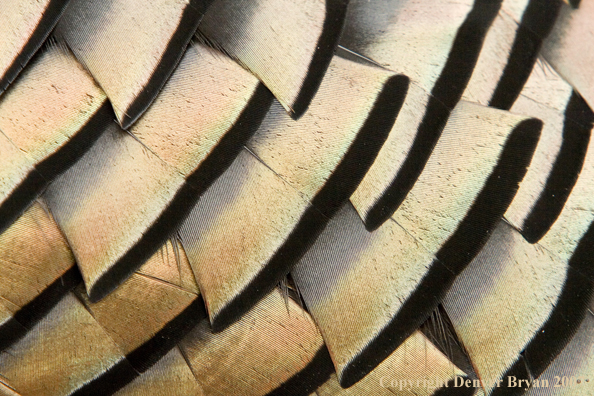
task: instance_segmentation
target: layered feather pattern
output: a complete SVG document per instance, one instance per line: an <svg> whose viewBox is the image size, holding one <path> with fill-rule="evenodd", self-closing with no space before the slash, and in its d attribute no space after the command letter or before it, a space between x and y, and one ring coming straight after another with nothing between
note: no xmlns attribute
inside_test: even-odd
<svg viewBox="0 0 594 396"><path fill-rule="evenodd" d="M403 396L592 395L594 391L594 64L594 1L530 0L66 0L4 1L0 8L0 396L92 395Z"/></svg>

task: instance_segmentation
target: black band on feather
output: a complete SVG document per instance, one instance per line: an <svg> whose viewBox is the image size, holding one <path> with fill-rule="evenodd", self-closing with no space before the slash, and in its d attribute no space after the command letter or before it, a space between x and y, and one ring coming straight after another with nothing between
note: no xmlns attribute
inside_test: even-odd
<svg viewBox="0 0 594 396"><path fill-rule="evenodd" d="M345 388L354 385L373 370L409 337L431 314L443 298L455 279L455 275L435 259L431 266L412 294L409 296L396 315L363 350L345 367L340 380L340 385Z"/></svg>
<svg viewBox="0 0 594 396"><path fill-rule="evenodd" d="M238 320L277 285L290 271L293 266L309 248L324 229L329 219L321 214L318 210L310 206L301 217L295 227L282 245L258 274L243 290L224 306L212 320L211 325L214 332L220 332Z"/></svg>
<svg viewBox="0 0 594 396"><path fill-rule="evenodd" d="M529 381L531 376L527 368L527 364L523 356L521 354L519 358L516 362L506 373L501 379L503 379L500 385L494 388L490 396L520 396L524 394L527 388L518 386L520 381ZM517 382L517 386L515 383L509 384L509 378L515 378Z"/></svg>
<svg viewBox="0 0 594 396"><path fill-rule="evenodd" d="M135 99L125 111L121 121L121 125L123 129L128 129L142 114L151 104L165 84L184 54L185 49L195 33L204 13L208 8L213 0L191 0L184 10L182 14L177 28L166 47L161 58L149 80Z"/></svg>
<svg viewBox="0 0 594 396"><path fill-rule="evenodd" d="M292 106L291 118L298 119L305 113L317 91L338 45L339 38L344 26L348 2L348 0L325 0L326 12L321 34L318 40L315 51L310 63L300 91Z"/></svg>
<svg viewBox="0 0 594 396"><path fill-rule="evenodd" d="M347 387L356 383L380 363L429 317L450 288L456 277L473 259L487 240L491 231L503 215L511 202L523 177L539 138L542 121L530 119L519 123L509 137L501 154L497 165L487 180L485 185L457 229L436 254L437 259L433 263L414 292L405 302L397 314L369 345L345 368L341 380L341 385Z"/></svg>
<svg viewBox="0 0 594 396"><path fill-rule="evenodd" d="M69 1L70 0L51 0L33 32L30 36L29 39L7 70L0 78L0 93L2 93L16 78L20 72L30 59L38 50L54 28Z"/></svg>
<svg viewBox="0 0 594 396"><path fill-rule="evenodd" d="M374 204L365 218L365 224L368 231L375 230L391 217L404 200L422 172L447 122L451 111L459 101L471 77L482 48L485 37L501 6L501 0L476 0L472 9L458 30L447 60L431 92L425 112L410 150L398 173L384 193Z"/></svg>
<svg viewBox="0 0 594 396"><path fill-rule="evenodd" d="M592 223L586 233L582 238L570 260L565 283L557 302L548 319L540 328L526 347L522 355L505 374L503 378L514 375L520 379L538 378L552 361L559 355L575 334L587 314L590 300L594 294L594 223ZM514 389L504 391L494 392L493 395L516 395ZM515 374L520 371L527 366L530 370L530 376L526 372L522 378Z"/></svg>
<svg viewBox="0 0 594 396"><path fill-rule="evenodd" d="M334 370L330 355L325 345L323 345L304 369L293 376L273 391L269 392L266 396L308 396L329 379Z"/></svg>
<svg viewBox="0 0 594 396"><path fill-rule="evenodd" d="M94 113L74 136L58 150L40 162L35 166L37 170L46 180L51 181L69 168L88 150L104 131L106 126L113 120L114 116L112 109L109 102L105 101Z"/></svg>
<svg viewBox="0 0 594 396"><path fill-rule="evenodd" d="M189 175L186 182L178 191L168 206L137 243L132 247L101 276L89 291L89 298L92 302L96 302L114 290L118 285L135 271L163 245L187 216L199 198L204 192L227 168L233 161L244 145L258 128L265 116L272 102L272 95L263 85L259 84L251 98L233 126L220 141L218 145L213 149L209 156L193 174Z"/></svg>
<svg viewBox="0 0 594 396"><path fill-rule="evenodd" d="M456 382L456 379L449 381L446 386L440 388L431 396L471 396L475 394L476 388L470 386L468 387L464 385L462 386L455 386L460 384L460 382ZM457 381L465 381L469 379L468 377L456 377L461 379Z"/></svg>
<svg viewBox="0 0 594 396"><path fill-rule="evenodd" d="M506 66L488 105L503 110L509 110L517 99L532 71L544 39L548 36L554 25L561 6L561 0L530 0L517 31Z"/></svg>
<svg viewBox="0 0 594 396"><path fill-rule="evenodd" d="M0 233L6 230L31 204L43 191L47 187L48 183L47 180L36 170L34 169L29 172L25 178L10 194L0 205Z"/></svg>
<svg viewBox="0 0 594 396"><path fill-rule="evenodd" d="M123 359L108 369L99 376L95 378L71 394L71 396L105 396L113 394L139 376L139 375L127 360Z"/></svg>
<svg viewBox="0 0 594 396"><path fill-rule="evenodd" d="M288 274L292 268L315 241L330 219L350 197L372 164L388 136L406 95L408 84L408 78L398 75L390 78L385 83L363 125L343 158L325 184L312 201L312 206L307 209L283 244L255 278L243 290L224 306L212 320L213 331L220 331L236 321Z"/></svg>
<svg viewBox="0 0 594 396"><path fill-rule="evenodd" d="M141 373L146 371L165 355L188 333L202 320L207 318L204 302L201 296L199 296L176 317L168 323L150 339L130 353L126 355L127 359L134 368Z"/></svg>
<svg viewBox="0 0 594 396"><path fill-rule="evenodd" d="M464 219L453 234L442 246L435 256L456 274L464 270L488 240L490 234L507 209L516 194L518 187L526 172L539 139L543 123L536 119L528 119L519 123L510 134L502 151L497 165L487 180L483 188L468 211Z"/></svg>
<svg viewBox="0 0 594 396"><path fill-rule="evenodd" d="M407 94L409 78L402 75L396 75L388 79L384 85L365 121L350 147L326 183L312 201L312 205L322 212L326 217L332 217L352 195L375 160L381 148L388 137Z"/></svg>
<svg viewBox="0 0 594 396"><path fill-rule="evenodd" d="M77 267L73 266L60 277L53 282L31 301L19 309L10 320L0 325L0 351L4 350L25 336L27 332L58 304L59 301L71 290L83 281Z"/></svg>
<svg viewBox="0 0 594 396"><path fill-rule="evenodd" d="M103 132L105 126L113 117L110 106L107 102L100 106L97 110L71 139L58 150L37 164L34 170L30 171L26 177L21 183L0 206L0 232L4 231L9 226L22 214L37 197L43 193L49 182L66 170L86 152Z"/></svg>
<svg viewBox="0 0 594 396"><path fill-rule="evenodd" d="M545 235L561 213L576 182L583 165L591 135L592 128L594 121L594 114L587 104L577 92L573 91L572 95L566 108L563 132L563 139L559 154L547 179L543 192L522 225L522 234L529 243L536 243Z"/></svg>

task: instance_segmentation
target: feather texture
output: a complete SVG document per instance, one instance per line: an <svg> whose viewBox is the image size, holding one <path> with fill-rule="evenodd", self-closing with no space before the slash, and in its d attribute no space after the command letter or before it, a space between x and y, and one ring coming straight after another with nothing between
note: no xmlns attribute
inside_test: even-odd
<svg viewBox="0 0 594 396"><path fill-rule="evenodd" d="M57 35L65 40L74 53L96 79L109 98L120 125L125 129L131 126L148 107L154 99L179 61L199 22L201 17L210 4L211 0L174 1L154 0L144 2L140 8L137 2L129 0L112 0L97 2L90 0L72 0L69 4L57 28Z"/></svg>
<svg viewBox="0 0 594 396"><path fill-rule="evenodd" d="M29 2L21 2L17 0L5 0L0 11L0 18L3 22L0 27L0 95L9 86L34 54L41 46L54 27L69 0L48 0Z"/></svg>
<svg viewBox="0 0 594 396"><path fill-rule="evenodd" d="M228 54L249 70L267 86L292 117L299 118L304 114L317 91L336 48L344 21L348 0L299 1L277 0L255 0L239 2L232 0L215 0L199 27L199 32L210 42Z"/></svg>
<svg viewBox="0 0 594 396"><path fill-rule="evenodd" d="M0 395L209 395L404 396L590 395L594 380L592 327L594 322L594 153L591 68L592 0L145 0L41 0L30 2L3 1L0 12Z"/></svg>

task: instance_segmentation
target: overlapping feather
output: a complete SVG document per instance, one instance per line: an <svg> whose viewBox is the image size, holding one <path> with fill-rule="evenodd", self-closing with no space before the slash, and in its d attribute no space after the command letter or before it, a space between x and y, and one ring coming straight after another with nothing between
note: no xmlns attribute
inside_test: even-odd
<svg viewBox="0 0 594 396"><path fill-rule="evenodd" d="M185 1L86 0L21 2L5 0L0 13L0 394L13 395L466 395L590 395L594 380L592 324L594 320L594 169L592 51L593 1L527 0L422 1L306 0ZM568 386L554 387L555 376L575 379ZM53 38L41 46L56 24Z"/></svg>

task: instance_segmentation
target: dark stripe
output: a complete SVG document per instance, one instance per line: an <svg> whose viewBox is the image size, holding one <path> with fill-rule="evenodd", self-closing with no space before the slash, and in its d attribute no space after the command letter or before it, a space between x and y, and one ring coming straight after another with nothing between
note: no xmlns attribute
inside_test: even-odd
<svg viewBox="0 0 594 396"><path fill-rule="evenodd" d="M76 134L58 150L35 165L35 169L30 171L25 178L0 205L0 232L5 230L18 218L43 191L51 180L66 170L94 143L103 131L103 126L111 119L112 115L109 105L106 101Z"/></svg>
<svg viewBox="0 0 594 396"><path fill-rule="evenodd" d="M561 0L530 0L523 15L514 40L506 66L490 101L488 106L504 110L509 110L515 102L531 73L542 45L542 41L548 36L554 25L561 6Z"/></svg>
<svg viewBox="0 0 594 396"><path fill-rule="evenodd" d="M14 317L10 317L10 318L1 324L0 325L0 352L5 350L25 336L28 330L22 326L19 322L14 319Z"/></svg>
<svg viewBox="0 0 594 396"><path fill-rule="evenodd" d="M500 379L502 379L500 386L496 386L492 391L491 396L519 396L524 394L526 390L525 384L525 380L530 380L530 374L527 369L526 361L521 354L519 358L516 362ZM523 387L517 386L520 380L524 381ZM515 387L513 382L509 383L515 378L516 382Z"/></svg>
<svg viewBox="0 0 594 396"><path fill-rule="evenodd" d="M144 112L148 108L167 81L184 54L186 47L195 33L204 13L211 4L213 0L191 0L189 4L185 7L176 30L169 41L161 58L150 78L135 99L125 111L121 121L121 125L123 129L128 129Z"/></svg>
<svg viewBox="0 0 594 396"><path fill-rule="evenodd" d="M346 153L323 187L313 199L311 203L327 217L332 217L352 195L375 160L380 150L388 137L407 94L409 78L400 74L389 78L385 83L363 125Z"/></svg>
<svg viewBox="0 0 594 396"><path fill-rule="evenodd" d="M111 395L138 377L139 373L143 373L149 369L171 350L180 340L202 320L207 317L202 298L198 296L188 307L149 340L135 350L128 354L125 359L121 361L75 392L73 395Z"/></svg>
<svg viewBox="0 0 594 396"><path fill-rule="evenodd" d="M262 84L259 82L249 102L230 131L222 137L217 145L210 155L203 161L198 170L188 177L188 180L198 191L203 192L230 166L242 149L244 145L259 127L267 113L275 96Z"/></svg>
<svg viewBox="0 0 594 396"><path fill-rule="evenodd" d="M438 389L432 396L471 396L475 394L476 388L472 387L466 387L465 385L459 386L455 386L461 384L460 381L466 381L469 377L456 377L459 378L457 383L456 379L450 380L445 386Z"/></svg>
<svg viewBox="0 0 594 396"><path fill-rule="evenodd" d="M594 223L593 221L580 241L569 263L570 267L587 277L594 282Z"/></svg>
<svg viewBox="0 0 594 396"><path fill-rule="evenodd" d="M410 150L398 173L379 199L373 205L365 219L365 226L368 231L372 231L380 227L386 220L390 218L404 200L422 172L447 122L450 112L459 101L471 77L477 61L486 35L501 6L501 0L476 0L472 9L458 30L447 60L433 88L427 104L427 107Z"/></svg>
<svg viewBox="0 0 594 396"><path fill-rule="evenodd" d="M575 9L579 8L581 1L582 0L569 0L570 5Z"/></svg>
<svg viewBox="0 0 594 396"><path fill-rule="evenodd" d="M570 260L566 281L557 303L549 318L526 348L525 355L532 372L537 377L544 371L552 359L559 354L576 332L583 320L588 310L588 305L593 293L594 285L594 224L593 222L578 244Z"/></svg>
<svg viewBox="0 0 594 396"><path fill-rule="evenodd" d="M566 281L558 301L545 324L539 330L525 349L524 356L534 377L540 376L556 356L564 349L578 329L586 315L590 299L593 294L593 281L586 278L582 274L570 267L568 271ZM589 249L591 254L593 249Z"/></svg>
<svg viewBox="0 0 594 396"><path fill-rule="evenodd" d="M274 390L268 393L267 396L308 396L328 380L334 371L334 367L327 349L325 345L323 345L306 367Z"/></svg>
<svg viewBox="0 0 594 396"><path fill-rule="evenodd" d="M474 6L458 29L446 62L438 79L432 89L431 94L448 108L453 109L459 101L472 75L481 51L485 37L500 9L502 0L475 0Z"/></svg>
<svg viewBox="0 0 594 396"><path fill-rule="evenodd" d="M71 394L73 396L105 396L113 394L139 376L126 359L120 361L101 374L100 376L92 380Z"/></svg>
<svg viewBox="0 0 594 396"><path fill-rule="evenodd" d="M266 295L289 273L292 268L315 241L330 219L349 198L371 166L389 133L405 97L408 81L406 77L398 75L388 79L378 95L371 111L350 147L324 186L312 200L312 206L305 211L292 231L283 244L255 277L243 290L227 303L211 321L213 331L220 331L236 321L255 304Z"/></svg>
<svg viewBox="0 0 594 396"><path fill-rule="evenodd" d="M109 102L105 101L76 133L61 147L56 151L34 166L46 180L51 181L70 167L88 150L104 131L106 127L112 120L114 116Z"/></svg>
<svg viewBox="0 0 594 396"><path fill-rule="evenodd" d="M537 143L542 125L539 120L531 119L521 122L511 133L500 155L498 163L488 178L482 190L452 236L448 239L436 254L436 258L419 284L390 322L345 369L340 380L342 387L351 386L365 376L398 347L431 315L452 285L455 279L474 258L488 239L491 231L502 217L512 200L523 177Z"/></svg>
<svg viewBox="0 0 594 396"><path fill-rule="evenodd" d="M515 195L519 185L525 174L540 136L542 121L535 119L528 119L519 123L510 134L500 155L499 162L487 180L485 185L460 224L454 233L444 244L436 254L437 258L455 273L459 274L477 254L486 242L495 226L501 219Z"/></svg>
<svg viewBox="0 0 594 396"><path fill-rule="evenodd" d="M529 243L536 243L545 235L561 213L570 194L577 180L583 165L590 139L592 127L594 122L594 114L579 94L574 91L566 108L563 132L563 141L558 155L547 180L543 191L522 226L522 234Z"/></svg>
<svg viewBox="0 0 594 396"><path fill-rule="evenodd" d="M76 266L73 266L60 277L43 290L42 292L29 302L20 308L9 322L0 325L0 351L5 349L25 336L27 332L47 314L69 291L82 282L81 276Z"/></svg>
<svg viewBox="0 0 594 396"><path fill-rule="evenodd" d="M157 333L149 340L127 355L126 358L136 370L142 373L147 370L170 351L180 340L202 320L207 318L203 300L199 295L192 303L181 312L178 316L168 323Z"/></svg>
<svg viewBox="0 0 594 396"><path fill-rule="evenodd" d="M570 259L566 280L558 300L547 320L536 333L523 352L524 362L521 356L503 377L511 375L526 365L530 368L530 373L533 378L538 378L550 364L563 350L577 331L588 311L589 302L594 294L594 224L593 222L578 244L574 253Z"/></svg>
<svg viewBox="0 0 594 396"><path fill-rule="evenodd" d="M0 94L11 84L31 58L44 42L56 24L69 0L51 0L47 6L33 33L30 35L29 39L15 58L12 63L6 71L3 76L0 76Z"/></svg>
<svg viewBox="0 0 594 396"><path fill-rule="evenodd" d="M47 186L47 182L40 173L34 169L29 172L21 183L17 186L13 190L0 205L0 233L6 230L30 205L42 192Z"/></svg>
<svg viewBox="0 0 594 396"><path fill-rule="evenodd" d="M290 114L293 119L298 119L305 113L317 91L320 85L338 44L339 38L344 26L348 0L325 0L326 9L324 21L321 34L319 38L305 77L300 90L292 106L292 110Z"/></svg>
<svg viewBox="0 0 594 396"><path fill-rule="evenodd" d="M301 217L295 227L282 245L251 282L237 295L225 305L211 321L211 327L215 333L223 330L238 320L274 288L284 278L294 265L309 248L324 229L329 220L311 205Z"/></svg>
<svg viewBox="0 0 594 396"><path fill-rule="evenodd" d="M272 96L266 88L259 84L246 106L232 127L225 135L203 163L190 175L152 226L144 233L139 241L133 246L103 274L89 290L89 298L91 302L97 302L112 291L150 258L177 228L190 212L199 198L215 179L226 170L233 161L243 146L258 128L265 116L272 101Z"/></svg>
<svg viewBox="0 0 594 396"><path fill-rule="evenodd" d="M455 275L435 259L431 266L412 294L407 299L398 312L391 320L365 348L346 365L342 374L339 379L340 385L345 388L352 386L368 374L390 355L431 315L432 311L436 308L455 279Z"/></svg>

